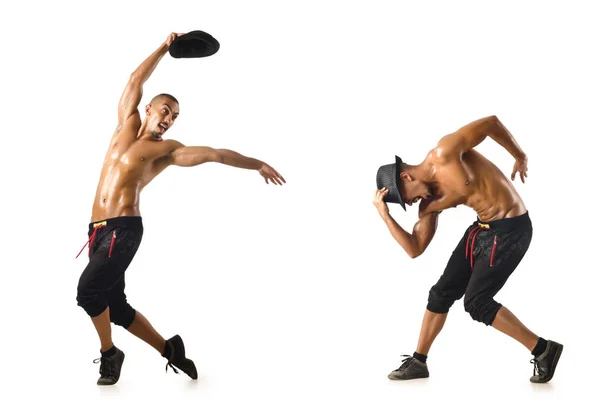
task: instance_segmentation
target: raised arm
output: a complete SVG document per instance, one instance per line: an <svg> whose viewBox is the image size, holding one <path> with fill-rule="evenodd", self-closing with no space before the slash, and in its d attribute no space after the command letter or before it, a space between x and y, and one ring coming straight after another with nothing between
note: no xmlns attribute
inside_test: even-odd
<svg viewBox="0 0 600 404"><path fill-rule="evenodd" d="M387 190L377 190L373 201L386 225L391 234L394 238L411 258L416 258L422 254L429 245L437 229L437 220L439 215L438 211L422 215L415 224L411 234L403 229L391 216L387 205L383 198L387 194Z"/></svg>
<svg viewBox="0 0 600 404"><path fill-rule="evenodd" d="M439 141L434 151L436 158L441 162L462 157L463 153L467 152L481 143L488 136L508 151L516 159L510 179L515 180L515 175L518 171L523 182L525 177L527 177L527 156L518 144L513 136L498 118L493 115L472 122L462 127L455 132L445 136Z"/></svg>
<svg viewBox="0 0 600 404"><path fill-rule="evenodd" d="M152 54L143 61L135 71L131 73L129 80L121 96L118 107L118 123L119 127L123 126L130 117L135 117L139 119L139 114L138 107L142 97L144 84L153 73L159 62L166 53L170 45L175 38L181 34L172 33Z"/></svg>
<svg viewBox="0 0 600 404"><path fill-rule="evenodd" d="M436 150L437 154L443 156L450 156L461 155L475 147L482 142L488 136L502 146L516 159L524 158L525 154L517 143L513 136L496 116L489 116L472 122L462 127L453 133L443 137L438 143Z"/></svg>
<svg viewBox="0 0 600 404"><path fill-rule="evenodd" d="M165 141L170 149L163 162L164 165L173 165L183 167L191 167L210 162L215 162L243 169L257 170L264 179L267 184L270 180L273 184L281 185L287 181L274 169L266 163L258 159L247 157L234 151L226 149L216 149L205 146L186 146L179 142L172 140Z"/></svg>

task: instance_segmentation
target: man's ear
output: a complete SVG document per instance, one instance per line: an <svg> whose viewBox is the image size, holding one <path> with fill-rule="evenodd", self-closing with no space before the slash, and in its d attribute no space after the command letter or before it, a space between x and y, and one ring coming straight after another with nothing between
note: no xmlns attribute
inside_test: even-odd
<svg viewBox="0 0 600 404"><path fill-rule="evenodd" d="M400 179L404 180L402 181L411 182L413 180L411 176L407 173L405 172L401 172L400 175Z"/></svg>
<svg viewBox="0 0 600 404"><path fill-rule="evenodd" d="M148 105L150 104L146 105L145 110L147 116L151 115L150 114L150 105Z"/></svg>

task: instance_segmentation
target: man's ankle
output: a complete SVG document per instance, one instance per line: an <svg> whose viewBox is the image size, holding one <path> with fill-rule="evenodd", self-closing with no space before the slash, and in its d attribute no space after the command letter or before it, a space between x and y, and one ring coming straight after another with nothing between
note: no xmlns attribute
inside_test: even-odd
<svg viewBox="0 0 600 404"><path fill-rule="evenodd" d="M168 342L169 341L165 341L162 357L169 359L170 358L172 353L171 346Z"/></svg>
<svg viewBox="0 0 600 404"><path fill-rule="evenodd" d="M115 353L116 355L116 348L113 343L112 348L105 350L101 350L101 353L102 357L109 357L114 355Z"/></svg>

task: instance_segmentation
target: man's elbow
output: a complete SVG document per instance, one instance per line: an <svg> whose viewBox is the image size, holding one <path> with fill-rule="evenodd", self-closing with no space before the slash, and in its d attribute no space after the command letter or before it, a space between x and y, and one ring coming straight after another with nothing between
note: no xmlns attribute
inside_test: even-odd
<svg viewBox="0 0 600 404"><path fill-rule="evenodd" d="M210 161L222 164L225 164L225 157L223 153L219 150L218 149L214 149L210 151L209 157Z"/></svg>
<svg viewBox="0 0 600 404"><path fill-rule="evenodd" d="M415 251L411 252L408 252L408 254L411 259L415 259L421 255L422 255L422 251Z"/></svg>
<svg viewBox="0 0 600 404"><path fill-rule="evenodd" d="M132 85L141 85L142 83L142 79L140 75L137 71L135 71L130 75L129 79L129 83Z"/></svg>
<svg viewBox="0 0 600 404"><path fill-rule="evenodd" d="M416 247L412 249L406 251L408 255L411 259L414 259L418 257L423 254L423 250Z"/></svg>
<svg viewBox="0 0 600 404"><path fill-rule="evenodd" d="M496 115L491 115L487 117L486 117L485 121L486 121L488 129L489 128L491 128L499 126L501 123L499 119Z"/></svg>

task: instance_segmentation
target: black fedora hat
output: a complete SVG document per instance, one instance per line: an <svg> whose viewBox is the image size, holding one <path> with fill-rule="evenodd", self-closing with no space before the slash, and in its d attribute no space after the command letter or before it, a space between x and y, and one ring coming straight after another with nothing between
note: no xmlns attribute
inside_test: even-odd
<svg viewBox="0 0 600 404"><path fill-rule="evenodd" d="M170 55L174 58L198 58L210 56L214 54L219 50L220 46L219 42L209 34L202 31L197 30L189 32L178 37L170 44L169 51Z"/></svg>
<svg viewBox="0 0 600 404"><path fill-rule="evenodd" d="M385 188L388 189L388 194L384 197L384 201L390 203L395 203L400 204L405 211L406 211L405 203L402 198L398 187L399 177L401 170L401 164L403 163L400 157L395 156L395 163L382 166L378 169L376 179L377 189Z"/></svg>

